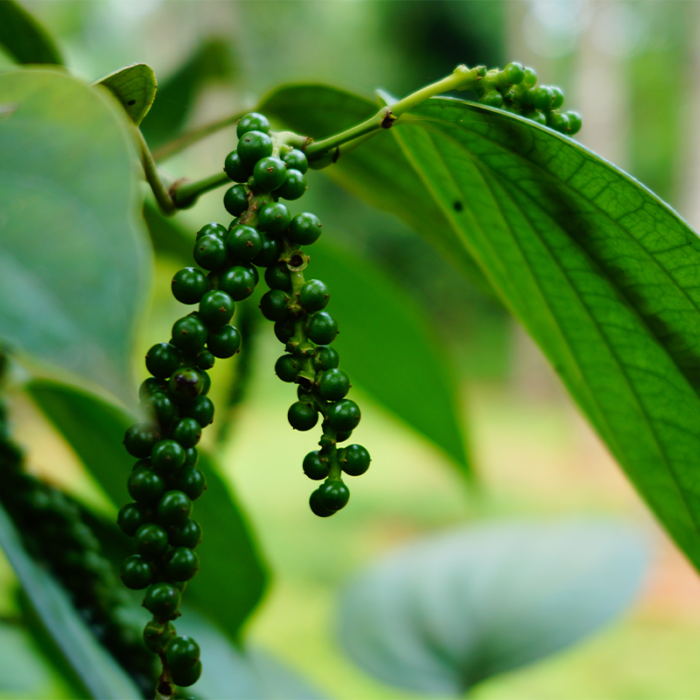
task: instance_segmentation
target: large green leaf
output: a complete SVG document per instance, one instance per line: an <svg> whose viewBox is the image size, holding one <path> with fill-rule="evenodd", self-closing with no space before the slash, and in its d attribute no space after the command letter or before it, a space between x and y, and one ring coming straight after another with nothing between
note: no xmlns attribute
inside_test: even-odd
<svg viewBox="0 0 700 700"><path fill-rule="evenodd" d="M632 178L567 137L507 113L447 98L435 98L415 109L393 133L466 247L485 271L495 289L540 345L576 400L645 499L696 566L700 568L700 493L696 474L700 464L700 240L675 212Z"/></svg>
<svg viewBox="0 0 700 700"><path fill-rule="evenodd" d="M135 124L139 125L143 118L148 113L155 98L157 88L157 84L154 72L147 64L137 63L118 70L96 81L93 85L102 85L108 88L117 98L123 106Z"/></svg>
<svg viewBox="0 0 700 700"><path fill-rule="evenodd" d="M135 158L125 126L123 111L110 95L95 90L67 75L47 70L24 70L0 74L0 96L14 108L0 122L0 316L0 339L38 361L83 376L122 397L131 397L131 357L135 326L150 285L151 250L137 216L138 198Z"/></svg>
<svg viewBox="0 0 700 700"><path fill-rule="evenodd" d="M525 665L567 647L614 620L632 601L639 588L648 558L647 549L637 533L614 521L582 520L557 522L517 521L474 526L440 535L406 547L378 562L352 582L342 597L339 621L340 640L348 654L365 670L391 684L425 694L457 696L493 675Z"/></svg>
<svg viewBox="0 0 700 700"><path fill-rule="evenodd" d="M31 14L26 11L16 0L3 0L0 4L0 45L18 62L24 64L63 64L63 60L53 39Z"/></svg>
<svg viewBox="0 0 700 700"><path fill-rule="evenodd" d="M458 239L445 216L433 200L420 178L409 164L393 138L382 136L342 157L336 165L325 170L337 182L374 206L397 215L442 252L448 260L460 268L482 287L489 287L483 274L463 246L458 245ZM286 127L319 140L355 125L377 112L378 106L370 101L342 90L327 85L285 85L263 99L258 110L283 122Z"/></svg>
<svg viewBox="0 0 700 700"><path fill-rule="evenodd" d="M267 572L251 534L247 521L229 487L221 478L219 470L211 457L200 450L199 467L206 476L208 489L195 506L195 516L204 531L203 541L198 549L202 562L200 571L187 587L186 601L216 621L232 640L238 641L241 627L262 596L266 584ZM26 388L32 398L72 446L78 456L115 504L121 505L130 500L125 483L135 461L121 446L125 430L134 421L130 415L92 394L50 381L38 380L30 383Z"/></svg>
<svg viewBox="0 0 700 700"><path fill-rule="evenodd" d="M47 571L41 567L25 552L16 529L4 510L0 505L0 545L14 569L32 608L66 661L74 671L84 687L84 697L120 700L142 697L140 692L111 656L98 642L82 620L66 593Z"/></svg>

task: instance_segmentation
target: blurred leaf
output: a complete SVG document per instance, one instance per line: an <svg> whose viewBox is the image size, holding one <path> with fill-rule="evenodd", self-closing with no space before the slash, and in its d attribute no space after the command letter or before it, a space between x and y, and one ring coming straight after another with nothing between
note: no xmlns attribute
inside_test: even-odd
<svg viewBox="0 0 700 700"><path fill-rule="evenodd" d="M147 64L137 63L118 70L94 82L93 85L102 85L108 88L117 98L124 107L134 123L138 126L150 109L155 98L157 87L156 77L153 71Z"/></svg>
<svg viewBox="0 0 700 700"><path fill-rule="evenodd" d="M697 495L697 474L700 458L700 239L668 206L632 178L567 137L505 112L446 98L435 98L413 110L392 132L470 252L486 272L495 290L534 337L576 400L645 499L696 567L700 569L700 500Z"/></svg>
<svg viewBox="0 0 700 700"><path fill-rule="evenodd" d="M424 237L483 289L489 289L489 285L480 269L460 242L448 221L392 137L380 134L367 145L363 145L344 156L337 163L324 171L341 185L375 207L395 214ZM378 109L377 105L366 99L332 87L312 84L283 86L263 99L257 110L282 122L286 127L319 140L353 126L375 114Z"/></svg>
<svg viewBox="0 0 700 700"><path fill-rule="evenodd" d="M374 398L442 449L468 473L469 469L461 420L462 411L458 392L460 381L446 354L438 343L436 334L424 312L402 288L395 284L378 268L366 258L360 258L346 249L340 249L322 238L311 251L312 264L307 271L307 278L316 277L327 281L331 294L333 313L339 322L341 332L336 342L342 361L351 378L372 394Z"/></svg>
<svg viewBox="0 0 700 700"><path fill-rule="evenodd" d="M349 585L341 600L339 637L345 650L364 670L390 684L431 695L458 695L493 675L518 668L567 647L614 620L629 605L639 589L648 558L646 546L635 531L612 521L585 520L557 522L518 522L487 524L444 534L408 546L378 562Z"/></svg>
<svg viewBox="0 0 700 700"><path fill-rule="evenodd" d="M110 97L92 89L73 78L54 71L26 70L0 74L0 92L3 101L15 105L14 111L2 118L0 132L0 212L0 333L3 341L37 360L82 376L123 397L131 397L131 356L135 327L150 285L150 246L136 217L138 201L133 149L123 122L123 112Z"/></svg>
<svg viewBox="0 0 700 700"><path fill-rule="evenodd" d="M65 592L45 569L37 565L25 551L15 528L4 509L0 506L0 544L14 570L35 613L65 659L76 673L84 687L84 697L121 700L142 697L130 679L101 645L97 641L82 620Z"/></svg>
<svg viewBox="0 0 700 700"><path fill-rule="evenodd" d="M176 72L160 83L157 97L147 119L142 126L142 131L150 147L155 148L176 135L185 124L199 95L208 84L215 81L224 82L229 80L235 75L236 69L231 47L231 39L214 37L204 42Z"/></svg>
<svg viewBox="0 0 700 700"><path fill-rule="evenodd" d="M53 39L40 23L15 0L3 0L0 4L0 45L20 64L53 64L62 65L63 61L60 52Z"/></svg>
<svg viewBox="0 0 700 700"><path fill-rule="evenodd" d="M200 450L199 467L206 476L208 489L194 508L194 514L203 529L203 540L198 549L202 562L200 571L187 587L186 601L214 619L233 641L238 641L241 627L261 598L266 585L267 571L252 537L249 525L229 487L219 475L220 471L212 458ZM120 506L130 500L126 487L126 481L135 461L121 446L125 430L134 420L132 416L92 394L53 382L38 380L30 383L26 388L30 396L71 445L81 460L114 503Z"/></svg>

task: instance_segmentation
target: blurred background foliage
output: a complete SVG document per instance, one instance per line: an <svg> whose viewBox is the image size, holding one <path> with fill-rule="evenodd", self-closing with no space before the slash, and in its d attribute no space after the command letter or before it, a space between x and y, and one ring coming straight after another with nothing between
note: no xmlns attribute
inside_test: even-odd
<svg viewBox="0 0 700 700"><path fill-rule="evenodd" d="M694 659L700 646L700 585L690 567L660 533L622 475L572 405L538 351L497 300L471 282L397 218L364 205L321 174L315 174L303 206L319 214L333 242L376 267L428 318L435 343L451 360L481 488L470 492L446 455L359 388L365 415L358 438L373 453L373 469L354 487L352 507L338 517L321 523L307 516L308 485L297 466L313 441L288 429L285 418L291 392L271 372L278 349L267 328L251 328L254 348L245 385L233 384L240 400L233 401L221 461L248 513L273 574L273 586L247 628L251 639L299 668L332 698L406 698L410 695L379 683L349 664L332 641L335 598L342 582L373 558L419 535L485 517L603 513L630 516L646 526L657 546L655 562L641 600L631 615L583 645L532 667L492 679L474 691L480 698L696 698L700 672ZM672 204L697 229L700 224L700 135L693 125L700 103L699 5L693 2L573 0L375 2L270 0L266 2L134 0L68 1L26 1L24 5L58 38L69 70L90 81L130 63L148 62L159 79L158 99L141 127L154 149L182 130L251 108L266 92L282 82L326 81L370 96L379 87L400 96L449 72L457 63L499 65L513 59L536 67L542 82L562 85L569 106L585 115L579 141L626 170ZM19 395L14 402L20 439L31 449L32 463L85 499L108 509L103 491L88 480L73 452L31 403ZM179 309L168 293L170 279L180 263L176 251L159 251L156 261L156 286L138 346L143 350L166 335ZM233 146L233 130L226 130L163 163L174 176L201 177L220 169L222 158ZM18 614L12 572L4 561L0 570L0 613L10 622L1 632L4 646L36 644L22 630L9 624ZM31 684L12 689L11 697L58 697L69 693L48 669L25 669ZM207 195L195 209L177 214L178 225L193 232L206 220L227 220L218 195ZM229 387L239 369L217 368L214 385ZM0 70L12 65L10 58L0 55Z"/></svg>

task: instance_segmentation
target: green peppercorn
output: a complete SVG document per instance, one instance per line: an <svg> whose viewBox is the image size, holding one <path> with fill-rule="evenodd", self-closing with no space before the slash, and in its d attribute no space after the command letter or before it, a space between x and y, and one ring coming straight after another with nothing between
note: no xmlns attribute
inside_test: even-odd
<svg viewBox="0 0 700 700"><path fill-rule="evenodd" d="M286 206L281 202L266 204L260 211L258 217L258 228L272 236L276 236L283 232L289 225L291 221L291 216Z"/></svg>
<svg viewBox="0 0 700 700"><path fill-rule="evenodd" d="M150 651L156 654L163 654L176 635L175 629L170 622L164 623L158 620L151 620L146 625L143 632L143 639L146 646Z"/></svg>
<svg viewBox="0 0 700 700"><path fill-rule="evenodd" d="M293 322L290 320L285 320L274 323L274 334L279 341L286 344L294 335L295 331Z"/></svg>
<svg viewBox="0 0 700 700"><path fill-rule="evenodd" d="M248 208L248 191L245 185L239 184L231 186L225 193L223 199L224 206L229 213L235 217L239 216L245 212Z"/></svg>
<svg viewBox="0 0 700 700"><path fill-rule="evenodd" d="M120 577L126 587L134 590L138 590L146 588L152 583L153 575L153 569L150 563L142 557L138 555L132 555L124 559L120 567Z"/></svg>
<svg viewBox="0 0 700 700"><path fill-rule="evenodd" d="M215 364L215 358L213 354L206 350L204 350L197 354L196 360L196 364L198 369L205 370L211 369Z"/></svg>
<svg viewBox="0 0 700 700"><path fill-rule="evenodd" d="M319 494L318 498L322 505L329 510L340 510L347 504L350 494L348 487L340 480L327 480L318 489Z"/></svg>
<svg viewBox="0 0 700 700"><path fill-rule="evenodd" d="M167 391L167 381L160 379L149 377L140 385L138 393L139 398L141 401L145 401L151 398L155 395Z"/></svg>
<svg viewBox="0 0 700 700"><path fill-rule="evenodd" d="M252 261L254 265L266 268L277 263L283 251L283 246L281 242L267 234L261 234L262 245L259 252Z"/></svg>
<svg viewBox="0 0 700 700"><path fill-rule="evenodd" d="M245 134L251 131L256 131L268 134L270 133L270 125L268 120L263 114L252 112L243 116L238 122L236 132L239 139Z"/></svg>
<svg viewBox="0 0 700 700"><path fill-rule="evenodd" d="M269 136L261 131L251 130L245 133L240 139L237 145L237 152L243 165L252 168L260 160L272 155L273 145Z"/></svg>
<svg viewBox="0 0 700 700"><path fill-rule="evenodd" d="M287 200L296 200L303 196L308 189L305 176L299 171L291 168L287 173L287 177L284 183L276 190L275 194Z"/></svg>
<svg viewBox="0 0 700 700"><path fill-rule="evenodd" d="M141 467L132 472L129 477L127 483L129 493L135 502L152 502L159 499L165 490L165 482L160 476L150 469Z"/></svg>
<svg viewBox="0 0 700 700"><path fill-rule="evenodd" d="M328 476L330 469L330 461L327 456L317 450L311 452L306 455L303 461L303 470L307 477L313 480L323 480Z"/></svg>
<svg viewBox="0 0 700 700"><path fill-rule="evenodd" d="M297 170L303 174L307 173L308 167L308 161L304 152L297 149L292 149L282 156L282 159L285 163L287 168L290 169Z"/></svg>
<svg viewBox="0 0 700 700"><path fill-rule="evenodd" d="M169 383L168 390L170 395L177 401L191 401L204 392L204 385L206 373L195 369L186 367L180 369L171 376ZM211 337L211 331L208 336Z"/></svg>
<svg viewBox="0 0 700 700"><path fill-rule="evenodd" d="M163 527L154 523L149 523L141 526L134 535L136 551L139 555L148 559L152 559L161 555L167 550L168 544L168 538L167 533Z"/></svg>
<svg viewBox="0 0 700 700"><path fill-rule="evenodd" d="M288 235L291 240L300 245L310 245L317 241L321 234L322 225L319 219L314 214L306 212L296 215L292 220L289 226Z"/></svg>
<svg viewBox="0 0 700 700"><path fill-rule="evenodd" d="M192 510L192 503L188 496L181 491L176 490L172 490L165 493L160 500L157 507L158 516L161 522L167 525L182 525L189 517Z"/></svg>
<svg viewBox="0 0 700 700"><path fill-rule="evenodd" d="M252 174L252 170L248 167L244 166L237 151L233 151L226 156L224 163L224 170L229 178L235 182L240 183L245 183Z"/></svg>
<svg viewBox="0 0 700 700"><path fill-rule="evenodd" d="M191 403L183 409L183 413L186 417L195 419L203 429L213 422L214 414L214 403L206 396L199 396Z"/></svg>
<svg viewBox="0 0 700 700"><path fill-rule="evenodd" d="M485 93L479 99L479 103L492 107L499 108L503 107L503 98L501 94L498 90L490 90Z"/></svg>
<svg viewBox="0 0 700 700"><path fill-rule="evenodd" d="M197 500L206 489L206 480L203 473L197 467L183 467L174 476L172 485L176 489L186 494L192 502Z"/></svg>
<svg viewBox="0 0 700 700"><path fill-rule="evenodd" d="M257 283L256 274L252 266L246 265L238 265L230 268L221 275L219 282L219 288L225 292L235 301L240 301L249 297L255 289Z"/></svg>
<svg viewBox="0 0 700 700"><path fill-rule="evenodd" d="M275 362L275 372L280 379L285 382L294 382L300 369L300 364L293 355L283 355Z"/></svg>
<svg viewBox="0 0 700 700"><path fill-rule="evenodd" d="M270 289L278 289L284 291L291 291L292 286L290 273L285 263L278 263L267 268L265 272L265 281Z"/></svg>
<svg viewBox="0 0 700 700"><path fill-rule="evenodd" d="M240 261L247 262L251 261L259 253L262 246L262 240L259 232L251 226L237 225L230 230L226 239L226 245L230 254Z"/></svg>
<svg viewBox="0 0 700 700"><path fill-rule="evenodd" d="M543 126L547 124L547 120L545 116L542 112L535 110L524 115L526 118L531 120L538 124L543 125Z"/></svg>
<svg viewBox="0 0 700 700"><path fill-rule="evenodd" d="M135 457L148 457L154 445L159 438L160 434L159 428L155 425L148 423L136 423L128 428L125 434L124 443L126 449L128 453Z"/></svg>
<svg viewBox="0 0 700 700"><path fill-rule="evenodd" d="M525 71L521 63L511 62L504 67L503 73L507 83L513 85L521 83L525 77Z"/></svg>
<svg viewBox="0 0 700 700"><path fill-rule="evenodd" d="M221 289L208 291L202 298L199 307L199 317L204 323L209 328L220 326L228 323L234 315L235 309L235 303L231 296Z"/></svg>
<svg viewBox="0 0 700 700"><path fill-rule="evenodd" d="M183 448L187 449L195 446L200 440L202 432L202 428L196 419L188 417L183 417L174 428L172 433L173 439L179 443Z"/></svg>
<svg viewBox="0 0 700 700"><path fill-rule="evenodd" d="M570 124L568 115L550 111L547 117L547 122L550 127L551 128L563 134L569 133Z"/></svg>
<svg viewBox="0 0 700 700"><path fill-rule="evenodd" d="M221 224L214 222L205 225L198 231L196 235L196 239L198 240L204 236L209 235L215 235L222 239L224 238L228 231L226 227Z"/></svg>
<svg viewBox="0 0 700 700"><path fill-rule="evenodd" d="M320 280L313 279L305 282L300 289L299 300L301 304L308 313L313 313L322 309L328 304L329 298L329 292L327 286Z"/></svg>
<svg viewBox="0 0 700 700"><path fill-rule="evenodd" d="M572 136L580 131L582 125L582 121L581 117L577 112L573 111L568 111L563 114L568 118L568 134Z"/></svg>
<svg viewBox="0 0 700 700"><path fill-rule="evenodd" d="M165 569L165 573L168 579L174 581L187 581L194 577L199 568L199 557L192 549L185 547L178 547L169 552L166 559Z"/></svg>
<svg viewBox="0 0 700 700"><path fill-rule="evenodd" d="M167 428L178 418L178 408L166 393L158 393L148 398L144 402L144 407L162 427Z"/></svg>
<svg viewBox="0 0 700 700"><path fill-rule="evenodd" d="M139 528L149 522L153 516L153 510L145 504L141 503L129 503L122 507L118 514L117 523L121 530L128 536L133 537Z"/></svg>
<svg viewBox="0 0 700 700"><path fill-rule="evenodd" d="M289 315L289 308L290 298L284 291L277 289L273 289L264 294L261 300L260 307L264 317L272 321L284 321Z"/></svg>
<svg viewBox="0 0 700 700"><path fill-rule="evenodd" d="M308 322L307 329L307 333L310 340L318 344L326 345L332 342L338 334L338 326L337 322L331 315L324 311L319 311L311 316Z"/></svg>
<svg viewBox="0 0 700 700"><path fill-rule="evenodd" d="M148 590L143 601L143 605L156 617L165 618L173 616L178 610L181 600L181 594L179 588L167 583L158 583L151 586Z"/></svg>
<svg viewBox="0 0 700 700"><path fill-rule="evenodd" d="M559 109L563 105L564 101L564 93L562 89L556 86L549 87L553 94L553 100L550 108L554 110Z"/></svg>
<svg viewBox="0 0 700 700"><path fill-rule="evenodd" d="M337 368L339 364L339 355L337 351L331 347L324 346L317 347L314 359L314 367L319 370L325 370Z"/></svg>
<svg viewBox="0 0 700 700"><path fill-rule="evenodd" d="M174 323L172 330L172 344L185 353L190 353L195 354L203 350L207 339L207 327L197 315L191 314L180 319Z"/></svg>
<svg viewBox="0 0 700 700"><path fill-rule="evenodd" d="M369 453L363 446L356 444L352 444L338 451L338 458L344 472L352 476L358 476L363 474L368 470L371 460Z"/></svg>
<svg viewBox="0 0 700 700"><path fill-rule="evenodd" d="M253 170L256 186L261 190L265 192L269 192L276 190L284 184L288 176L288 172L285 163L277 157L272 156L263 158L256 163Z"/></svg>
<svg viewBox="0 0 700 700"><path fill-rule="evenodd" d="M234 326L228 325L217 328L211 329L208 336L207 346L214 356L222 359L231 357L237 353L240 349L242 340L239 332Z"/></svg>
<svg viewBox="0 0 700 700"><path fill-rule="evenodd" d="M199 680L202 672L202 665L200 660L190 669L186 669L174 668L171 674L173 682L178 686L183 687L191 686Z"/></svg>
<svg viewBox="0 0 700 700"><path fill-rule="evenodd" d="M218 270L226 265L227 257L226 246L223 239L219 235L211 234L207 234L197 240L194 249L194 258L198 265L207 270Z"/></svg>
<svg viewBox="0 0 700 700"><path fill-rule="evenodd" d="M172 281L172 292L174 297L183 304L197 304L208 288L208 281L203 272L193 267L186 267L176 273Z"/></svg>
<svg viewBox="0 0 700 700"><path fill-rule="evenodd" d="M290 408L288 412L288 420L292 428L301 431L307 431L312 429L318 422L318 413L313 403L308 402L296 401Z"/></svg>
<svg viewBox="0 0 700 700"><path fill-rule="evenodd" d="M537 75L535 70L527 66L524 71L524 77L522 81L522 84L528 87L532 87L536 85L537 79Z"/></svg>
<svg viewBox="0 0 700 700"><path fill-rule="evenodd" d="M192 518L188 518L183 524L170 528L170 544L174 547L187 547L193 550L201 542L202 534L202 529L198 522Z"/></svg>
<svg viewBox="0 0 700 700"><path fill-rule="evenodd" d="M344 372L338 369L330 369L323 372L318 383L318 388L319 394L324 400L331 401L337 401L345 397L350 388L350 383L348 375Z"/></svg>
<svg viewBox="0 0 700 700"><path fill-rule="evenodd" d="M338 511L327 508L322 502L320 498L320 492L318 488L310 495L309 503L311 511L318 517L329 517L335 514Z"/></svg>
<svg viewBox="0 0 700 700"><path fill-rule="evenodd" d="M355 401L344 399L334 404L329 407L327 416L330 427L337 431L343 431L354 430L360 422L361 416L361 412Z"/></svg>

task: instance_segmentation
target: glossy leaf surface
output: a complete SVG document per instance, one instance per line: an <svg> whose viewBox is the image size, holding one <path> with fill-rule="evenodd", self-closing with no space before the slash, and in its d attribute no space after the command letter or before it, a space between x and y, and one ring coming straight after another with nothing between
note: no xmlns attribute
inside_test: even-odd
<svg viewBox="0 0 700 700"><path fill-rule="evenodd" d="M631 602L639 587L647 558L646 548L637 533L614 521L580 521L554 522L519 521L473 526L414 543L381 560L349 585L342 598L339 629L342 646L364 670L390 684L421 693L456 696L493 675L524 666L572 644L615 619Z"/></svg>
<svg viewBox="0 0 700 700"><path fill-rule="evenodd" d="M144 117L148 112L156 96L157 84L154 72L147 64L138 63L123 68L95 81L94 85L102 85L106 87L117 97L135 124L139 125Z"/></svg>
<svg viewBox="0 0 700 700"><path fill-rule="evenodd" d="M130 401L131 393L131 356L134 331L150 286L151 258L149 245L137 216L138 199L134 154L126 131L122 109L108 96L62 73L42 70L24 70L0 74L0 92L4 104L13 108L0 118L0 212L0 334L2 341L40 363L81 376Z"/></svg>
<svg viewBox="0 0 700 700"><path fill-rule="evenodd" d="M64 64L60 52L53 39L35 18L15 0L3 0L0 4L0 46L8 52L18 63L27 64Z"/></svg>

